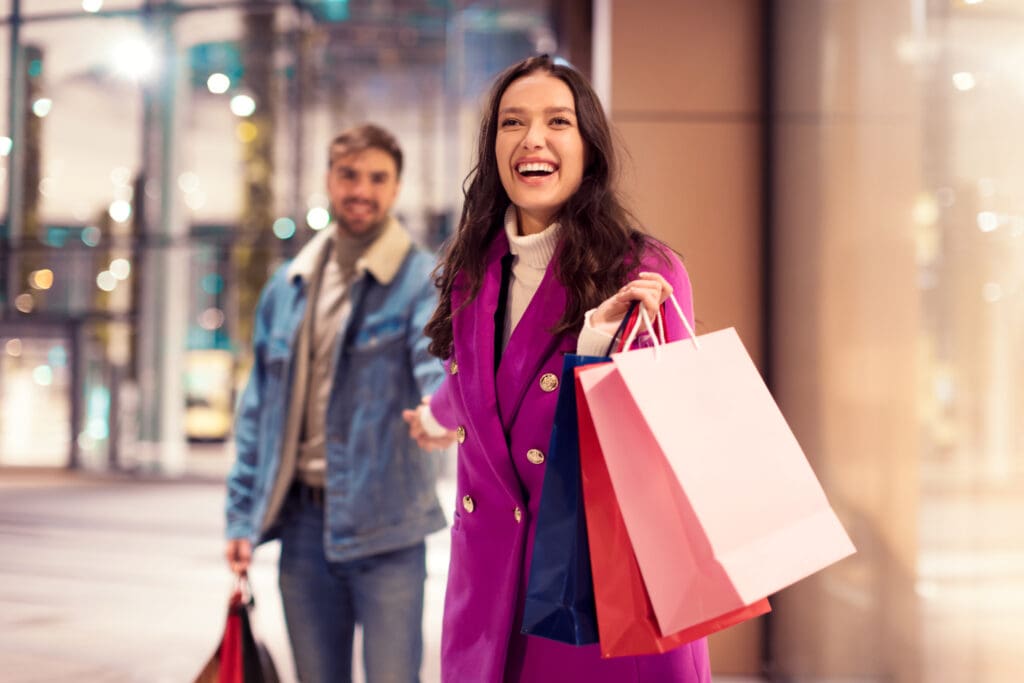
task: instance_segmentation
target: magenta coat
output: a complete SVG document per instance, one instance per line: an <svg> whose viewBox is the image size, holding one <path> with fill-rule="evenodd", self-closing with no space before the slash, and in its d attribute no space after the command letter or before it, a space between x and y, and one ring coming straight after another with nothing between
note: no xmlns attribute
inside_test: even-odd
<svg viewBox="0 0 1024 683"><path fill-rule="evenodd" d="M576 352L576 334L553 336L550 332L564 310L567 295L555 276L551 262L540 286L510 338L495 374L494 365L495 316L501 281L501 259L508 251L507 237L501 231L488 250L486 275L477 298L453 317L454 352L446 364L447 378L430 403L437 420L459 434L456 505L451 536L451 556L442 634L442 680L446 683L565 682L610 683L704 683L711 680L706 641L702 639L663 655L602 659L597 645L577 647L519 633L544 469L536 453L548 448L558 391L551 386L551 377L560 378L563 354ZM685 269L673 253L668 264L651 253L642 269L659 272L672 284L679 302L692 321L691 291ZM686 337L677 316L667 316L669 339ZM466 296L457 286L451 309L457 310Z"/></svg>

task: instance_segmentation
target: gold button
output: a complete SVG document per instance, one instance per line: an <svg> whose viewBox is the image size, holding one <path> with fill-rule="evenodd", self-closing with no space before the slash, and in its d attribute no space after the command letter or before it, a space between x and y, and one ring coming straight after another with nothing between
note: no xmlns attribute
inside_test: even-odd
<svg viewBox="0 0 1024 683"><path fill-rule="evenodd" d="M470 495L465 495L462 500L463 507L467 512L472 513L475 508L475 503Z"/></svg>
<svg viewBox="0 0 1024 683"><path fill-rule="evenodd" d="M538 449L528 449L526 456L530 463L537 465L542 464L545 460L545 456L543 452Z"/></svg>
<svg viewBox="0 0 1024 683"><path fill-rule="evenodd" d="M451 362L449 367L449 371L451 375L456 375L458 372L458 366L457 361L453 358Z"/></svg>
<svg viewBox="0 0 1024 683"><path fill-rule="evenodd" d="M540 379L540 386L543 391L549 393L555 391L559 385L558 377L552 373L545 373Z"/></svg>
<svg viewBox="0 0 1024 683"><path fill-rule="evenodd" d="M521 523L522 519L522 512L520 507L516 506L514 510L514 516L517 523Z"/></svg>
<svg viewBox="0 0 1024 683"><path fill-rule="evenodd" d="M464 426L458 426L456 430L456 436L457 440L460 444L464 442L466 438L466 430Z"/></svg>

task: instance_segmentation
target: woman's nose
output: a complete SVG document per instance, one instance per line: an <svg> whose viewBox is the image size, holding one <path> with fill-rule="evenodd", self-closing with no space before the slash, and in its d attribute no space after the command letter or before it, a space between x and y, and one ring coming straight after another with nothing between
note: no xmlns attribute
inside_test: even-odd
<svg viewBox="0 0 1024 683"><path fill-rule="evenodd" d="M523 147L527 149L536 149L544 146L544 139L543 132L540 126L533 125L529 127L526 131L523 141Z"/></svg>

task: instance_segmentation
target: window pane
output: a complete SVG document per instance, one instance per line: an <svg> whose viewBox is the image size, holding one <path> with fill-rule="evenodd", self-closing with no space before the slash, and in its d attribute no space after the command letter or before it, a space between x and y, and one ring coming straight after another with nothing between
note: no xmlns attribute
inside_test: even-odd
<svg viewBox="0 0 1024 683"><path fill-rule="evenodd" d="M24 158L22 200L27 208L21 230L23 251L20 270L25 277L42 268L55 273L51 287L33 292L36 310L54 312L81 312L103 308L126 311L128 286L110 288L96 279L114 259L126 257L135 203L133 182L140 168L142 115L141 72L135 70L151 58L138 19L92 17L83 19L26 23L21 32L28 75L24 136L19 140ZM125 249L111 249L114 241L124 242Z"/></svg>

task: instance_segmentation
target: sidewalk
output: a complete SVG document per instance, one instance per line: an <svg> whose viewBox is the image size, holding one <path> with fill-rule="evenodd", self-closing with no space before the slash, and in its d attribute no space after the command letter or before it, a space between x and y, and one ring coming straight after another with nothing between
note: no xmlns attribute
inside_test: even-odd
<svg viewBox="0 0 1024 683"><path fill-rule="evenodd" d="M192 680L216 646L224 621L226 601L233 582L222 561L222 523L223 484L216 479L191 476L181 481L149 481L117 476L78 475L64 471L4 469L0 475L0 679L6 683L51 683L58 681L109 683L180 683ZM259 549L250 575L258 605L253 626L272 652L284 683L295 681L276 585L277 544L268 544ZM447 570L448 534L441 532L428 539L428 577L425 623L424 683L438 682L441 611Z"/></svg>
<svg viewBox="0 0 1024 683"><path fill-rule="evenodd" d="M226 603L233 581L222 561L223 458L215 453L202 453L197 457L208 458L181 480L171 481L109 475L91 475L58 470L0 469L0 680L4 683L189 683L216 647L224 623ZM277 543L260 546L250 573L257 604L253 628L269 647L284 683L295 681L276 583ZM428 538L422 683L437 683L440 679L440 635L450 536L444 530ZM454 480L441 480L438 492L446 509L454 505ZM715 683L758 683L754 680L715 676ZM363 683L361 665L355 666L355 683Z"/></svg>

